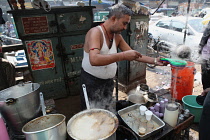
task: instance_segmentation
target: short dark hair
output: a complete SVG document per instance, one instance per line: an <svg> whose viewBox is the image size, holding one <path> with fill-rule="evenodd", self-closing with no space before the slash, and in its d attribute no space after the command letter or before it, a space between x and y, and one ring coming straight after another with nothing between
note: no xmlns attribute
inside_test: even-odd
<svg viewBox="0 0 210 140"><path fill-rule="evenodd" d="M124 16L124 15L128 15L131 16L133 12L132 11L132 10L121 3L114 5L113 6L109 8L109 14L106 16L109 18L113 16L114 16L119 19L120 18Z"/></svg>

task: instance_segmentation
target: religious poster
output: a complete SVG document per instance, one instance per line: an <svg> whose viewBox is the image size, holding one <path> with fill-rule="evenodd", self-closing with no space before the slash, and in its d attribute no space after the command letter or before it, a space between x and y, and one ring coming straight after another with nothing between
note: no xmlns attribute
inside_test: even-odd
<svg viewBox="0 0 210 140"><path fill-rule="evenodd" d="M27 41L25 42L26 44L27 49L30 62L32 71L33 70L37 70L51 68L55 67L54 55L53 53L52 44L50 39L43 39L41 40L37 40Z"/></svg>

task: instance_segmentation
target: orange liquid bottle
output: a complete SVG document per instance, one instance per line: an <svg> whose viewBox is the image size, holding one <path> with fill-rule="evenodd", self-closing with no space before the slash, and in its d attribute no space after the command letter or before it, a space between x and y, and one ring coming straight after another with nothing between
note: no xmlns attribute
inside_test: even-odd
<svg viewBox="0 0 210 140"><path fill-rule="evenodd" d="M179 68L172 66L172 71L171 88L171 93L172 97L178 100L182 100L182 96L183 97L187 95L192 95L193 88L194 82L194 76L195 72L194 63L192 62L187 62L187 63L186 67L182 68ZM174 79L175 78L177 79Z"/></svg>

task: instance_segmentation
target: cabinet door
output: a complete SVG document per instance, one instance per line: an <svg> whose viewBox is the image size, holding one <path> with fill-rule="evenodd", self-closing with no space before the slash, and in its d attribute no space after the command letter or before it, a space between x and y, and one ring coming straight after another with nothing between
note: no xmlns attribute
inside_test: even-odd
<svg viewBox="0 0 210 140"><path fill-rule="evenodd" d="M148 16L143 16L144 15L140 16L133 16L131 20L130 27L130 31L131 29L132 34L130 37L130 45L132 48L133 49L139 52L144 55L146 55L147 48L148 32ZM130 70L129 81L133 81L137 79L139 80L141 78L145 77L146 71L146 64L141 62L134 61L130 61Z"/></svg>
<svg viewBox="0 0 210 140"><path fill-rule="evenodd" d="M72 36L62 37L62 44L65 49L64 56L66 67L65 67L68 77L67 81L69 88L71 96L72 95L80 94L79 93L80 89L79 88L79 82L81 70L81 65L83 57L83 44L85 39L85 35L79 35L75 36Z"/></svg>
<svg viewBox="0 0 210 140"><path fill-rule="evenodd" d="M28 40L24 42L27 50L27 55L29 62L29 66L31 70L34 82L40 84L40 91L42 91L46 99L53 98L59 98L67 96L68 91L66 86L65 85L65 75L63 69L62 62L60 57L58 57L58 51L60 47L58 42L58 38L45 38L47 39L32 40Z"/></svg>
<svg viewBox="0 0 210 140"><path fill-rule="evenodd" d="M91 28L93 21L92 13L91 12L93 11L88 10L90 11L86 11L76 12L66 13L58 14L57 16L59 28L61 33L66 33L74 31L80 31L89 30Z"/></svg>
<svg viewBox="0 0 210 140"><path fill-rule="evenodd" d="M124 32L122 34L127 43L129 44L132 49L136 50L142 54L144 55L146 54L148 34L148 20L149 20L148 16L138 15L140 16L132 16L132 18L127 30ZM146 69L146 64L144 63L139 62L135 61L123 61L119 63L119 72L118 76L119 82L120 83L126 86L128 86L137 81L145 81Z"/></svg>
<svg viewBox="0 0 210 140"><path fill-rule="evenodd" d="M19 37L22 38L25 36L37 35L41 35L52 34L57 33L57 28L55 19L55 15L53 14L40 14L35 15L28 15L18 16L14 16L15 20L16 28L17 28Z"/></svg>

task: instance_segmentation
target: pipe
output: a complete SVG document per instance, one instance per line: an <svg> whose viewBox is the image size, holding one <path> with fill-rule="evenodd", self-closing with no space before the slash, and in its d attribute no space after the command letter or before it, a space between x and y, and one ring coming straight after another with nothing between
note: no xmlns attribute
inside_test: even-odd
<svg viewBox="0 0 210 140"><path fill-rule="evenodd" d="M188 17L189 17L188 13L189 15L190 4L191 0L188 0L187 14L185 28L184 35L183 44L185 44L187 31Z"/></svg>

